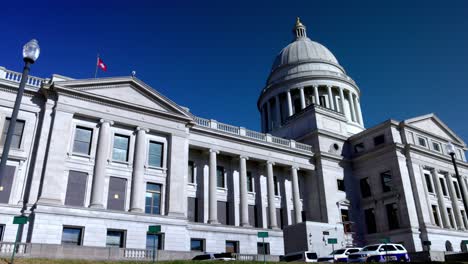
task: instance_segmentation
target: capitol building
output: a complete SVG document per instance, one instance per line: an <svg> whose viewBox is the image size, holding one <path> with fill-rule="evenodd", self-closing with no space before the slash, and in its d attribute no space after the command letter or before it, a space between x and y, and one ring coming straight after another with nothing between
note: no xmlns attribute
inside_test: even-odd
<svg viewBox="0 0 468 264"><path fill-rule="evenodd" d="M468 229L467 208L463 207L462 196L468 197L468 165L465 154L467 144L433 113L400 121L391 119L369 128L365 127L365 114L361 110L361 90L329 49L307 37L306 27L298 19L293 28L294 39L276 57L264 87L259 87L258 108L262 131L256 131L197 116L163 95L134 76L91 79L75 79L55 74L48 78L29 77L16 126L6 174L0 187L0 242L14 242L18 228L12 217L23 214L30 219L21 229L21 242L30 244L139 249L151 248L154 240L159 250L175 252L233 252L243 254L282 255L299 249L315 251L320 255L328 254L332 248L327 239L337 237L338 247L354 245L360 246L385 240L402 244L410 251L436 250L441 251L467 251ZM0 150L8 128L21 74L0 66ZM462 181L458 181L446 146L449 142L455 146L455 156ZM162 225L160 234L147 233L150 225ZM264 244L257 235L261 230L269 232ZM296 242L285 243L293 233Z"/></svg>

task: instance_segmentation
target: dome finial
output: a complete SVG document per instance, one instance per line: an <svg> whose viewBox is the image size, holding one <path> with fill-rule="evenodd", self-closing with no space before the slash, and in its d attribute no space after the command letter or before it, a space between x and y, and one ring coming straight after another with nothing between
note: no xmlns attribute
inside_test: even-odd
<svg viewBox="0 0 468 264"><path fill-rule="evenodd" d="M304 38L307 37L306 32L306 27L301 23L300 18L301 17L296 17L296 23L294 29L293 28L293 33L296 38L296 40L300 38Z"/></svg>

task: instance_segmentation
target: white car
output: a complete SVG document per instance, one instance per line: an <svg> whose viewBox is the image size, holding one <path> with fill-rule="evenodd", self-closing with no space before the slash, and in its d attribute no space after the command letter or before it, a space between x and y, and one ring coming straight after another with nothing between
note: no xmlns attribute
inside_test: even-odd
<svg viewBox="0 0 468 264"><path fill-rule="evenodd" d="M348 256L352 253L360 252L361 248L341 248L343 249L338 249L331 252L329 255L318 258L318 262L347 262Z"/></svg>
<svg viewBox="0 0 468 264"><path fill-rule="evenodd" d="M388 244L379 244L369 245L365 247L359 252L353 253L348 256L348 263L355 262L386 262L390 261L394 262L398 261L399 262L409 262L410 260L406 249L402 245L398 244L386 243Z"/></svg>

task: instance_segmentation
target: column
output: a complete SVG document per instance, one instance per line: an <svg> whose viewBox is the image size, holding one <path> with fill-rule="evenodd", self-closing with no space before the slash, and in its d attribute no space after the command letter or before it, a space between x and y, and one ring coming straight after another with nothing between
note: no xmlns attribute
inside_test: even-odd
<svg viewBox="0 0 468 264"><path fill-rule="evenodd" d="M274 188L275 190L274 182L273 167L274 163L268 160L267 165L267 180L268 198L268 202L270 220L269 227L270 228L274 229L278 228L277 225L276 212L275 199L275 195Z"/></svg>
<svg viewBox="0 0 468 264"><path fill-rule="evenodd" d="M146 133L150 131L137 126L135 131L136 135L136 140L135 145L133 166L132 183L131 201L130 212L144 212L144 195L145 191L144 180L144 176L146 156Z"/></svg>
<svg viewBox="0 0 468 264"><path fill-rule="evenodd" d="M320 105L319 94L318 89L318 85L315 85L313 86L315 98L315 103L316 105Z"/></svg>
<svg viewBox="0 0 468 264"><path fill-rule="evenodd" d="M466 180L461 174L460 176L461 182L459 182L460 190L464 195L465 199L468 199L468 186L466 184ZM468 211L467 213L468 208L464 208L465 215L463 216L462 214L462 217L466 217L468 222ZM468 230L468 226L466 226L465 229Z"/></svg>
<svg viewBox="0 0 468 264"><path fill-rule="evenodd" d="M90 207L95 208L104 208L104 195L103 197L104 189L106 172L106 168L108 157L108 153L111 142L111 136L110 127L114 122L102 119L101 118L100 123L99 135L97 147L93 179L92 186L91 194Z"/></svg>
<svg viewBox="0 0 468 264"><path fill-rule="evenodd" d="M288 116L292 116L293 114L292 102L290 90L288 90L287 93L287 98L288 112Z"/></svg>
<svg viewBox="0 0 468 264"><path fill-rule="evenodd" d="M212 149L210 149L209 160L209 218L208 223L213 224L218 224L217 213L217 155L219 151Z"/></svg>
<svg viewBox="0 0 468 264"><path fill-rule="evenodd" d="M328 93L329 103L330 109L335 110L336 110L334 104L334 100L332 92L331 86L327 85L327 89Z"/></svg>
<svg viewBox="0 0 468 264"><path fill-rule="evenodd" d="M267 104L267 116L268 116L266 120L267 122L267 131L273 130L272 129L272 114L270 101L268 99Z"/></svg>
<svg viewBox="0 0 468 264"><path fill-rule="evenodd" d="M249 221L248 209L247 184L247 171L246 162L248 158L244 156L240 156L239 161L240 159L240 208L241 220L240 222L241 226L250 226Z"/></svg>
<svg viewBox="0 0 468 264"><path fill-rule="evenodd" d="M300 87L299 89L300 95L301 109L304 109L306 106L304 91L304 87Z"/></svg>
<svg viewBox="0 0 468 264"><path fill-rule="evenodd" d="M351 116L351 120L357 122L356 119L355 110L353 102L353 98L352 98L353 96L350 90L348 93L349 97L349 101Z"/></svg>
<svg viewBox="0 0 468 264"><path fill-rule="evenodd" d="M280 127L282 123L281 120L281 115L280 104L280 100L279 95L276 95L275 98L276 115L276 127Z"/></svg>
<svg viewBox="0 0 468 264"><path fill-rule="evenodd" d="M359 118L359 123L364 126L362 115L362 114L359 100L356 94L355 97L355 104L357 112L358 120Z"/></svg>
<svg viewBox="0 0 468 264"><path fill-rule="evenodd" d="M342 87L339 87L340 100L341 104L341 113L346 114L345 109L345 101L343 89ZM348 116L347 119L349 120Z"/></svg>
<svg viewBox="0 0 468 264"><path fill-rule="evenodd" d="M460 210L457 196L454 187L453 182L454 184L453 178L448 172L445 176L447 186L449 190L450 200L451 198L452 204L452 209L454 213L455 219L456 224L458 229L464 229L463 226L464 226L463 221Z"/></svg>
<svg viewBox="0 0 468 264"><path fill-rule="evenodd" d="M168 216L180 218L185 218L187 213L187 193L184 191L187 184L187 175L188 171L187 168L189 152L189 142L187 137L188 135L184 133L179 134L171 134L169 143L168 162L168 175L169 179L165 189L168 195L165 195L167 201L165 210Z"/></svg>
<svg viewBox="0 0 468 264"><path fill-rule="evenodd" d="M293 195L293 202L295 214L296 223L301 223L302 221L302 216L301 211L302 211L300 199L299 187L297 169L298 171L298 167L293 166L292 168L291 166L292 189Z"/></svg>
<svg viewBox="0 0 468 264"><path fill-rule="evenodd" d="M442 220L442 226L445 228L450 228L450 224L446 208L444 201L444 198L439 178L435 170L431 170L431 173L433 178L433 182L436 188L436 189L438 200L439 209Z"/></svg>

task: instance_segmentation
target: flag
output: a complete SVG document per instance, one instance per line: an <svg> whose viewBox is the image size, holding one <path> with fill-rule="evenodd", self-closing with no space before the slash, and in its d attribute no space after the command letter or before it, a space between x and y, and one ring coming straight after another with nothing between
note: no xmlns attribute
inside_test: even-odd
<svg viewBox="0 0 468 264"><path fill-rule="evenodd" d="M98 57L97 64L97 66L103 70L103 71L107 71L107 67L105 63L101 60L102 59Z"/></svg>

